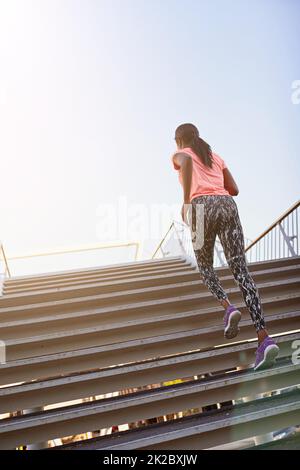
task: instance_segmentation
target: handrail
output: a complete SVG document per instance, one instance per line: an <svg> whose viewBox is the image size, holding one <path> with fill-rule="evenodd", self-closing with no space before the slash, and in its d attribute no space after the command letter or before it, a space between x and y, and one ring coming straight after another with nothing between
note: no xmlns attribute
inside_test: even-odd
<svg viewBox="0 0 300 470"><path fill-rule="evenodd" d="M37 257L42 256L49 256L57 254L75 253L85 251L91 251L99 249L110 248L115 248L129 246L136 246L135 255L135 260L137 260L138 255L139 251L140 243L136 241L136 242L115 243L99 244L93 245L86 247L82 247L70 249L57 250L46 252L37 253L33 253L25 255L21 255L6 257L5 256L2 245L1 246L4 257L7 273L11 276L8 266L7 260L25 259Z"/></svg>
<svg viewBox="0 0 300 470"><path fill-rule="evenodd" d="M72 249L56 250L50 252L34 253L26 255L11 256L8 258L9 260L16 259L20 259L36 257L41 256L48 256L56 254L61 254L78 252L83 251L89 251L97 249L109 248L113 248L127 246L135 246L139 247L139 242L129 242L127 243L120 243L116 244L112 243L108 244L93 245L88 247L76 248ZM136 252L136 257L137 255L137 250Z"/></svg>
<svg viewBox="0 0 300 470"><path fill-rule="evenodd" d="M300 200L299 200L295 203L283 214L260 235L246 247L245 252L246 252L262 239L265 236L274 228L279 224L289 215L296 209L300 206Z"/></svg>
<svg viewBox="0 0 300 470"><path fill-rule="evenodd" d="M151 258L153 259L156 254L160 248L162 244L166 238L168 234L174 225L174 221L173 220L170 226L162 240L160 242L153 254Z"/></svg>
<svg viewBox="0 0 300 470"><path fill-rule="evenodd" d="M4 248L2 243L0 241L0 251L1 251L4 262L5 268L5 274L6 272L8 276L11 277L10 269L9 268L6 255L5 254Z"/></svg>
<svg viewBox="0 0 300 470"><path fill-rule="evenodd" d="M263 259L259 259L260 261L270 259L275 255L275 259L277 256L277 250L280 259L281 255L284 256L287 248L289 255L294 256L299 252L298 248L299 242L298 217L297 211L300 206L300 200L298 200L262 233L253 241L245 238L245 244L249 243L245 248L245 252L252 263L252 251L248 251L255 246L256 251L255 255L257 259L261 258L261 253L263 253ZM172 228L177 233L175 223L185 227L187 227L181 222L173 220L169 228L153 254L151 258L154 258L160 248L164 257L162 246ZM186 254L193 257L193 254L188 241L179 239L180 246ZM220 251L216 244L215 248L217 257L222 266L225 262L220 255ZM296 232L291 235L289 230L290 222L293 229L295 222L296 226ZM277 226L280 232L281 233L272 232ZM294 249L294 238L297 242ZM281 237L285 244L281 245ZM294 213L296 214L294 218Z"/></svg>
<svg viewBox="0 0 300 470"><path fill-rule="evenodd" d="M185 254L189 256L194 257L193 249L191 244L190 251L190 255L187 251L187 247L183 245L186 242L182 241L178 235L175 224L186 229L188 226L182 222L177 220L173 220L170 226L164 236L159 243L153 254L151 258L154 259L155 256L161 247L170 231L171 231L173 228L178 237L179 243L181 245L182 251L186 253ZM220 251L217 246L217 243L215 247L217 257L218 257L220 263L223 265L223 262L220 256ZM217 242L220 246L220 243L217 239Z"/></svg>

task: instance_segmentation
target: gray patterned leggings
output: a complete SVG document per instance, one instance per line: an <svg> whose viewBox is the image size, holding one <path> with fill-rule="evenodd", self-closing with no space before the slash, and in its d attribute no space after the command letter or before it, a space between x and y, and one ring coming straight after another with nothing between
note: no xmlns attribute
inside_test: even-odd
<svg viewBox="0 0 300 470"><path fill-rule="evenodd" d="M205 195L196 197L191 201L192 213L192 229L195 233L199 233L196 223L196 204L203 204L204 225L203 244L200 249L194 249L195 254L200 274L205 284L215 297L219 300L228 300L227 294L222 287L216 273L213 268L214 245L217 234L222 245L228 265L231 270L237 285L239 286L256 330L257 331L265 328L265 322L259 293L255 283L248 270L244 249L244 237L237 206L232 196L222 195Z"/></svg>

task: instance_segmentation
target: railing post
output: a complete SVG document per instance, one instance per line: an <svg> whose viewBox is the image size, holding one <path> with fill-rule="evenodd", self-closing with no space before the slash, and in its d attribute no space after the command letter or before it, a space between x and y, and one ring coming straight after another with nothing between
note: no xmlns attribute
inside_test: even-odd
<svg viewBox="0 0 300 470"><path fill-rule="evenodd" d="M174 229L178 239L179 243L181 249L183 254L185 255L186 253L186 251L183 245L182 241L179 236L178 234L178 230L177 230L174 222ZM184 228L183 229L184 231Z"/></svg>
<svg viewBox="0 0 300 470"><path fill-rule="evenodd" d="M11 275L8 264L6 256L4 250L2 242L0 240L0 271L1 275L3 272L4 278L7 276L9 276L10 278ZM4 266L4 267L3 271L1 267L1 262L3 262ZM1 290L0 294L1 296L2 288L1 286L0 292ZM0 282L1 284L1 280Z"/></svg>
<svg viewBox="0 0 300 470"><path fill-rule="evenodd" d="M297 237L296 236L296 235L291 236L287 235L281 223L279 223L279 228L281 232L289 250L291 254L291 256L296 256L296 253L292 244L291 241L292 240Z"/></svg>
<svg viewBox="0 0 300 470"><path fill-rule="evenodd" d="M225 266L225 264L222 258L221 254L221 250L218 249L217 244L216 242L215 245L215 250L221 266L223 266L221 267Z"/></svg>
<svg viewBox="0 0 300 470"><path fill-rule="evenodd" d="M160 242L153 254L151 258L151 259L155 259L154 258L156 254L161 248L162 243L163 243L167 236L169 232L172 228L174 224L173 220L170 226L162 240Z"/></svg>

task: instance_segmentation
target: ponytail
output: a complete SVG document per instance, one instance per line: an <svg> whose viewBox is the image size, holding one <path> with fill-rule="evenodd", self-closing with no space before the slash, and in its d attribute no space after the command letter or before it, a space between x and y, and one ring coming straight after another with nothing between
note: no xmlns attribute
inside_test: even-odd
<svg viewBox="0 0 300 470"><path fill-rule="evenodd" d="M175 134L175 140L181 139L186 145L190 147L199 158L204 165L212 168L213 160L212 153L210 145L201 138L198 131L197 127L190 123L186 123L177 127Z"/></svg>
<svg viewBox="0 0 300 470"><path fill-rule="evenodd" d="M211 148L209 144L205 142L202 138L195 134L192 141L191 145L190 145L195 154L198 156L204 165L209 167L212 168L212 165L213 161Z"/></svg>

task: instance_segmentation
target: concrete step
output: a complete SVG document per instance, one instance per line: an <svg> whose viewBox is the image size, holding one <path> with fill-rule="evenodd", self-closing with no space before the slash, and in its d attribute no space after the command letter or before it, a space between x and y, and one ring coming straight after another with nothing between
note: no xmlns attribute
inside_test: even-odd
<svg viewBox="0 0 300 470"><path fill-rule="evenodd" d="M241 294L228 268L216 269L231 301L243 312L239 336L229 342L223 335L223 309L203 284L198 269L189 258L179 257L151 260L86 269L17 277L5 281L5 293L0 299L0 339L6 343L7 362L0 365L0 412L4 413L52 405L137 387L145 388L141 392L43 411L0 421L0 448L60 437L133 421L251 396L254 401L233 407L235 411L228 415L223 411L191 417L195 425L190 427L187 419L176 420L155 428L149 427L120 435L78 444L76 448L95 444L97 448L156 448L206 448L231 443L280 428L300 420L299 396L290 394L275 400L262 401L254 398L257 394L298 385L300 365L295 363L295 349L300 342L300 257L249 264L249 268L260 292L269 333L275 337L281 351L275 368L255 373L252 368L257 344L255 331ZM149 386L183 378L183 383L154 390L144 390ZM212 373L211 378L190 379Z"/></svg>
<svg viewBox="0 0 300 470"><path fill-rule="evenodd" d="M168 275L184 273L194 274L197 273L196 268L186 263L180 263L174 263L170 266L162 267L154 267L147 269L133 270L130 272L107 274L100 273L78 278L69 278L66 280L36 282L35 284L29 284L25 286L9 287L5 287L4 291L4 295L33 293L41 291L52 290L58 290L65 287L87 287L91 284L95 284L99 285L103 283L115 283L118 281L130 284L134 282L135 279L139 279L145 277L151 281L151 277L161 276L165 274Z"/></svg>
<svg viewBox="0 0 300 470"><path fill-rule="evenodd" d="M172 449L193 450L207 449L219 445L253 437L253 436L277 430L287 425L300 423L300 389L280 395L270 397L215 411L198 414L163 423L149 425L143 428L120 432L114 434L56 447L59 450L119 450L141 449L148 450L168 450Z"/></svg>
<svg viewBox="0 0 300 470"><path fill-rule="evenodd" d="M65 271L43 275L25 276L16 276L5 280L3 289L5 294L24 290L57 287L65 285L71 285L75 283L86 282L96 279L105 281L105 280L129 279L138 275L151 275L152 272L160 272L177 269L183 270L187 269L199 271L195 261L184 257L176 257L174 258L166 258L159 260L148 260L96 268L79 270ZM300 256L288 258L264 262L248 263L250 272L268 269L290 266L294 264L300 264ZM228 267L216 268L217 274L221 276L228 275L232 275Z"/></svg>
<svg viewBox="0 0 300 470"><path fill-rule="evenodd" d="M281 451L290 450L300 450L300 433L299 430L296 434L290 437L280 439L267 443L251 447L250 447L246 450L283 450Z"/></svg>
<svg viewBox="0 0 300 470"><path fill-rule="evenodd" d="M38 412L19 417L4 419L0 421L0 448L12 448L25 443L33 443L39 440L48 440L112 426L160 416L162 410L167 414L173 413L236 399L243 395L248 397L278 389L283 385L287 387L297 384L300 370L300 365L294 365L287 360L279 362L273 369L257 372L250 370L239 371L193 380L183 383L132 393L126 396L117 396L112 398L100 399L90 402L68 406L57 409ZM36 403L32 400L23 405L31 408Z"/></svg>
<svg viewBox="0 0 300 470"><path fill-rule="evenodd" d="M10 278L6 279L5 283L10 287L20 285L32 284L47 281L54 281L72 279L80 279L90 275L101 274L105 275L122 274L138 271L138 270L143 271L166 267L179 266L183 264L191 263L184 257L178 256L176 257L171 257L153 260L147 260L121 263L96 267L61 271L46 273L41 273L33 275L14 276Z"/></svg>
<svg viewBox="0 0 300 470"><path fill-rule="evenodd" d="M106 367L98 349L93 351L87 350L72 351L69 355L64 354L17 361L5 364L1 371L1 383L9 384L30 381L19 385L10 385L0 389L0 412L6 412L11 409L22 409L43 404L53 404L117 391L134 387L141 387L151 384L157 384L167 381L185 378L208 373L219 373L240 367L244 368L253 367L257 345L257 341L248 341L203 351L196 350L189 352L122 364L114 367ZM291 334L277 336L276 341L280 348L279 358L286 358L292 364L293 345L300 340L300 332ZM91 369L86 372L79 372L87 369Z"/></svg>
<svg viewBox="0 0 300 470"><path fill-rule="evenodd" d="M265 261L261 261L249 263L247 263L250 271L254 270L256 271L262 269L269 269L279 267L290 266L294 264L299 264L299 262L300 256L296 256L294 257L290 257L271 260ZM224 267L215 268L218 275L222 275L230 272L228 266Z"/></svg>
<svg viewBox="0 0 300 470"><path fill-rule="evenodd" d="M4 332L0 330L6 346L6 357L7 361L40 356L79 349L101 346L104 354L110 358L111 364L118 364L127 358L131 360L135 359L139 360L164 354L180 352L193 349L206 348L254 338L256 334L251 320L246 312L245 319L240 322L240 334L230 341L224 338L222 316L211 308L201 312L195 311L184 312L186 314L170 315L129 322L120 322L113 324L88 326L75 329L74 325L72 329L65 328L59 331L48 331L43 334L29 327L26 338L23 329L18 339L14 327L10 327L12 338L6 339ZM273 311L272 303L280 303L282 310L278 313L265 315L269 333L274 334L299 330L300 310L291 310L291 299L299 306L300 294L295 299L288 296L278 297L269 300L268 311Z"/></svg>
<svg viewBox="0 0 300 470"><path fill-rule="evenodd" d="M7 294L0 298L0 309L7 307L13 306L55 301L78 297L109 293L120 293L125 291L140 289L160 288L163 286L169 286L182 284L181 289L185 289L186 293L195 291L208 292L201 279L198 271L190 269L180 270L176 269L175 271L165 273L158 271L157 275L133 277L130 280L126 279L109 280L86 283L78 285L66 286L36 290L32 291ZM256 282L283 280L288 277L289 279L300 278L300 264L285 267L254 271L252 275ZM232 275L221 276L220 279L225 289L234 287L236 284Z"/></svg>
<svg viewBox="0 0 300 470"><path fill-rule="evenodd" d="M175 303L179 300L186 306L195 303L205 308L216 303L215 299L207 289L199 293L198 281L191 281L188 283L179 283L167 285L128 290L119 292L100 294L53 301L47 301L38 303L5 307L1 308L0 315L0 322L9 320L14 321L24 319L34 318L51 314L61 314L69 312L77 312L83 309L90 309L107 306L121 308L127 305L133 308L144 302L154 302L158 309L167 301ZM261 294L270 295L278 293L293 293L300 290L300 277L293 277L290 279L278 280L267 282L258 282L257 286L262 291ZM242 297L238 287L228 288L227 292L233 302Z"/></svg>

